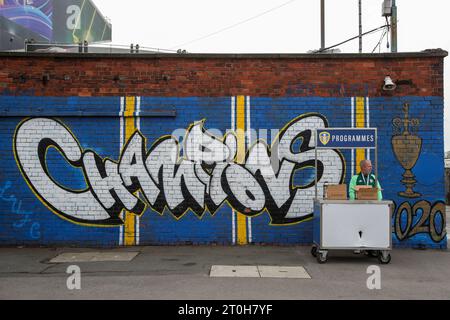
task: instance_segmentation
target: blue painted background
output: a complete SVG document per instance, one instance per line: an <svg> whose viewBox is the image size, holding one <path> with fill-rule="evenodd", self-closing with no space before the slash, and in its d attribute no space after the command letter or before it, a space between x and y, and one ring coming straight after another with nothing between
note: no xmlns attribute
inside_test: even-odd
<svg viewBox="0 0 450 320"><path fill-rule="evenodd" d="M64 97L0 96L0 245L53 245L114 246L119 244L119 227L92 227L80 226L61 219L47 209L34 195L22 177L14 159L12 148L13 134L20 121L29 116L49 116L57 118L68 126L80 142L83 148L91 148L102 156L117 160L120 152L120 97ZM444 200L443 123L443 99L439 97L400 97L396 98L370 98L370 127L378 127L379 159L379 174L384 198L393 200L397 206L407 200L411 205L423 199L433 204ZM231 128L231 118L230 97L209 98L199 97L173 98L167 97L141 97L141 131L147 139L147 149L160 137L181 128L186 128L193 122L206 118L205 129L215 128L225 132ZM231 208L224 204L213 217L208 212L200 219L190 211L178 221L167 213L161 215L149 209L142 215L140 223L140 244L212 243L231 244L232 240ZM351 127L351 98L292 97L278 98L251 97L251 127L255 129L281 128L294 118L309 112L317 112L326 117L331 127ZM392 118L403 117L402 106L406 100L410 103L409 117L421 120L416 134L422 138L422 151L413 171L418 182L413 190L422 194L420 198L410 199L399 197L398 192L406 189L400 181L404 170L394 156L391 145L393 133ZM252 234L254 243L307 244L312 243L312 221L286 226L271 226L268 214L264 213L252 219ZM48 156L49 170L58 182L73 188L82 188L86 185L81 171L68 166L56 151L50 151ZM421 233L400 241L394 231L393 240L395 246L447 248L446 237L438 242L433 241L428 233ZM351 152L346 149L343 153L346 164L346 184L350 179ZM154 116L162 110L175 111L177 116ZM444 214L436 216L436 224L444 226ZM413 217L413 225L419 220L420 214ZM406 220L401 218L401 224L403 228ZM395 224L396 213L392 219Z"/></svg>

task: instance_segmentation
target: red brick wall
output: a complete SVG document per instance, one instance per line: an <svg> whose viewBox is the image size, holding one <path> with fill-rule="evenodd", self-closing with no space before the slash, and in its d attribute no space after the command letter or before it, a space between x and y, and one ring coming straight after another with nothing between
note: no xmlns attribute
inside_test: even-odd
<svg viewBox="0 0 450 320"><path fill-rule="evenodd" d="M231 96L239 94L257 96L387 96L392 95L443 96L443 58L447 53L443 51L430 51L421 53L382 55L306 55L192 55L184 56L162 55L114 55L110 56L90 54L81 55L29 54L1 54L0 59L0 94L29 94L41 96L103 96L120 95L143 96ZM381 89L385 75L390 75L394 81L403 80L412 80L412 84L400 85L395 92L386 93ZM44 84L42 78L45 73L50 77L48 83Z"/></svg>

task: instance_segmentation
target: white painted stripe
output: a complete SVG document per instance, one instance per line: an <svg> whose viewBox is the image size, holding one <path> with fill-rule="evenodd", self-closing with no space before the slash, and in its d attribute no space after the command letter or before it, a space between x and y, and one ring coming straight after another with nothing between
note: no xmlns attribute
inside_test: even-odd
<svg viewBox="0 0 450 320"><path fill-rule="evenodd" d="M231 98L231 128L232 132L235 132L235 111L236 101L234 96L232 97ZM236 214L233 208L232 209L232 243L235 244L236 244Z"/></svg>
<svg viewBox="0 0 450 320"><path fill-rule="evenodd" d="M235 110L236 100L234 96L231 99L231 129L234 133L235 129Z"/></svg>
<svg viewBox="0 0 450 320"><path fill-rule="evenodd" d="M140 123L141 102L141 97L136 97L136 123L135 127L140 131L141 128ZM135 233L136 245L139 245L140 243L140 217L137 215L135 215ZM139 199L140 194L138 191L137 196Z"/></svg>
<svg viewBox="0 0 450 320"><path fill-rule="evenodd" d="M369 97L366 97L366 127L370 128L370 108ZM370 159L370 149L367 149L367 159L371 160Z"/></svg>
<svg viewBox="0 0 450 320"><path fill-rule="evenodd" d="M247 129L246 127L247 133L247 146L246 150L248 151L251 145L251 127L250 108L250 96L246 96L246 111ZM247 217L248 233L247 231L248 239L248 243L252 243L252 219L251 217Z"/></svg>
<svg viewBox="0 0 450 320"><path fill-rule="evenodd" d="M140 118L141 106L141 97L136 97L136 116L138 120ZM137 129L140 130L140 124L138 121L137 125Z"/></svg>
<svg viewBox="0 0 450 320"><path fill-rule="evenodd" d="M355 109L354 111L355 105L355 99L353 96L351 99L351 128L354 128L355 122L355 115L354 117ZM354 161L355 153L354 149L351 149L351 176L353 176L355 171L354 165Z"/></svg>
<svg viewBox="0 0 450 320"><path fill-rule="evenodd" d="M123 148L124 142L124 120L123 116L124 112L124 102L125 98L121 96L120 101L120 110L119 114L120 124L120 144L119 142L120 147L119 154L121 153ZM119 246L123 246L123 232L124 227L122 224L119 229ZM120 214L120 218L124 220L123 210Z"/></svg>

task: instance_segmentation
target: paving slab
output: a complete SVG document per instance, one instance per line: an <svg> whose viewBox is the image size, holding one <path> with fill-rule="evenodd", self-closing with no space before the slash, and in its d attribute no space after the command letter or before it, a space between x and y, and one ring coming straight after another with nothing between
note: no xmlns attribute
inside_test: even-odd
<svg viewBox="0 0 450 320"><path fill-rule="evenodd" d="M60 254L55 257L48 262L53 263L63 263L86 262L93 262L116 261L130 261L140 253L136 252L108 251L110 252L69 252Z"/></svg>
<svg viewBox="0 0 450 320"><path fill-rule="evenodd" d="M255 278L259 278L260 276L257 266L231 266L213 265L211 268L210 277L234 277Z"/></svg>
<svg viewBox="0 0 450 320"><path fill-rule="evenodd" d="M258 270L260 274L261 278L283 278L306 279L311 279L311 276L307 272L302 266L295 266L291 267L287 266L258 266Z"/></svg>

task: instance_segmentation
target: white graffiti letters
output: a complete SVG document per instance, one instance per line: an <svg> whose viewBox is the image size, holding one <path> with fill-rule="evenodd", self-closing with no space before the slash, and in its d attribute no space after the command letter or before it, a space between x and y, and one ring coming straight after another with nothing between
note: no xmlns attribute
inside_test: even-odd
<svg viewBox="0 0 450 320"><path fill-rule="evenodd" d="M98 202L90 188L82 191L72 191L65 188L52 179L48 173L45 161L47 150L50 146L55 147L74 167L82 167L82 151L80 145L72 135L68 129L58 122L53 120L38 118L28 120L20 124L16 131L14 145L14 150L16 158L22 172L28 183L41 200L55 212L75 222L96 222L100 224L116 224L121 222L116 219L112 218L106 209Z"/></svg>
<svg viewBox="0 0 450 320"><path fill-rule="evenodd" d="M75 223L112 226L124 224L119 215L124 210L140 215L149 207L162 215L166 209L178 219L190 210L200 217L208 210L212 215L226 202L229 206L246 215L253 216L265 211L271 216L271 223L280 225L304 221L312 216L312 201L315 181L310 169L314 167L314 137L311 132L315 128L328 126L325 118L319 114L307 114L292 120L278 135L270 147L264 140L257 140L248 150L245 161L235 162L238 147L236 134L230 131L222 137L204 129L204 120L195 122L184 132L183 146L175 136L162 136L147 152L145 137L137 130L125 145L118 162L100 156L92 150L83 150L73 134L59 121L43 118L28 119L17 126L14 141L14 151L18 165L26 181L41 201L57 214ZM74 167L82 170L86 183L85 190L72 190L59 184L52 176L47 167L47 150L54 147ZM324 183L340 183L344 177L344 161L341 154L334 150L318 150L318 189L321 193Z"/></svg>

